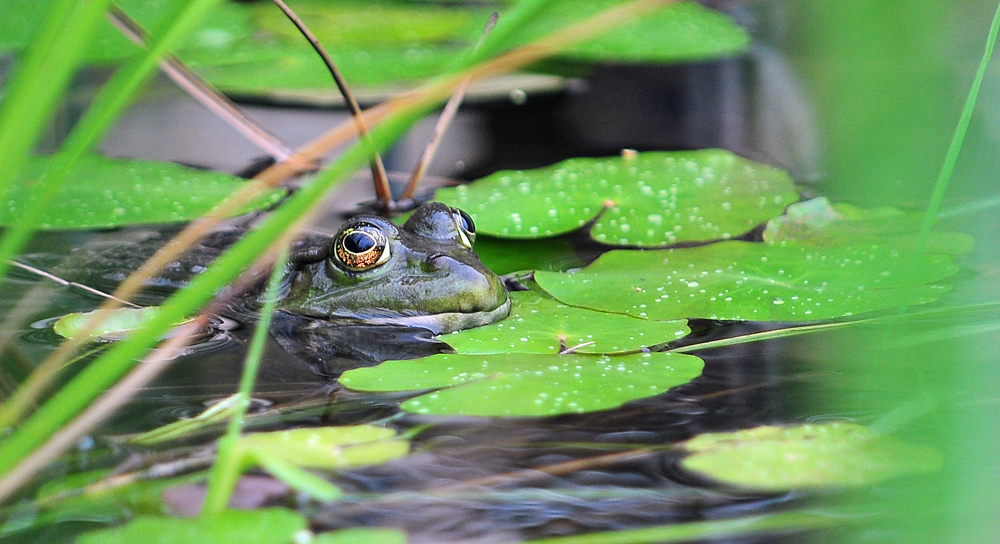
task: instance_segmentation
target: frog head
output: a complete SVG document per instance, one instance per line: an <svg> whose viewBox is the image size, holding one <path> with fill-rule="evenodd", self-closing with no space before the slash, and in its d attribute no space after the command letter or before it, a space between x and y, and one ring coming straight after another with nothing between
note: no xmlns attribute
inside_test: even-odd
<svg viewBox="0 0 1000 544"><path fill-rule="evenodd" d="M489 324L505 318L509 314L510 300L502 281L481 262L473 250L475 224L465 212L439 203L429 203L417 208L402 227L377 216L357 216L347 221L333 237L296 252L290 262L283 296L279 306L284 311L305 316L327 319L340 318L360 319L372 323L392 323L426 328L437 334Z"/></svg>

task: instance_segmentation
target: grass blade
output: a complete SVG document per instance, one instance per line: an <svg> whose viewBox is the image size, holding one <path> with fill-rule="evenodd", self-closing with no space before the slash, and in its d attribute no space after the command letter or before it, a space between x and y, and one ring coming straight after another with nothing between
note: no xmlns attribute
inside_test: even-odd
<svg viewBox="0 0 1000 544"><path fill-rule="evenodd" d="M279 242L282 248L273 268L265 296L265 300L246 358L237 396L239 400L235 412L230 420L226 435L219 440L217 457L210 476L202 514L211 514L223 511L226 507L240 475L242 462L236 444L243 429L246 416L271 322L277 301L279 290L291 240L283 240Z"/></svg>

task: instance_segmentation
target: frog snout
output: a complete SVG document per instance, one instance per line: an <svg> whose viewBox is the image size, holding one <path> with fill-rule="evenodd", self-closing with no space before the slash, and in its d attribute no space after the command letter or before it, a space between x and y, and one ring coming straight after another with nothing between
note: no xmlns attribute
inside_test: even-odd
<svg viewBox="0 0 1000 544"><path fill-rule="evenodd" d="M447 277L447 288L441 295L442 299L450 299L459 312L475 312L494 309L505 303L507 298L506 290L498 276L475 258L467 260L444 254L431 255L427 260L429 267L442 277Z"/></svg>

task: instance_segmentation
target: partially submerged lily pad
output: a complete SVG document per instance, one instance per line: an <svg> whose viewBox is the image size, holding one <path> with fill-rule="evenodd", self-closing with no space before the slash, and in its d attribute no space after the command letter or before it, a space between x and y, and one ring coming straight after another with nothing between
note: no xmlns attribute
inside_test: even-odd
<svg viewBox="0 0 1000 544"><path fill-rule="evenodd" d="M889 242L900 251L917 252L918 235L923 221L923 214L907 212L891 207L861 208L845 203L831 204L824 196L790 205L784 214L769 221L763 233L764 240L770 242L794 242L816 246L856 244L867 241ZM961 254L970 251L975 241L964 233L938 231L929 233L924 250L932 253Z"/></svg>
<svg viewBox="0 0 1000 544"><path fill-rule="evenodd" d="M307 528L307 522L303 515L291 510L279 508L252 510L225 510L215 515L190 518L177 518L140 516L119 527L94 531L82 535L76 540L81 544L133 544L139 542L151 544L185 544L197 542L238 542L242 544L286 544L294 541L293 535Z"/></svg>
<svg viewBox="0 0 1000 544"><path fill-rule="evenodd" d="M457 332L440 337L461 354L543 353L558 354L562 347L573 348L576 353L611 353L634 350L676 340L690 333L685 320L653 321L617 314L596 311L568 306L535 291L510 292L512 303L510 316L503 321L490 325Z"/></svg>
<svg viewBox="0 0 1000 544"><path fill-rule="evenodd" d="M691 248L651 251L612 250L578 273L539 272L534 275L540 287L567 304L658 320L685 318L774 321L813 321L930 302L945 293L950 287L934 283L958 272L953 256L940 254L904 254L887 244L870 243L859 245L816 247L794 243L776 244L731 241Z"/></svg>
<svg viewBox="0 0 1000 544"><path fill-rule="evenodd" d="M928 447L909 444L889 436L878 435L863 426L852 423L825 423L785 427L765 426L733 432L701 434L679 445L691 454L680 462L683 468L730 485L769 491L781 491L798 488L836 486L858 486L870 484L907 474L938 470L943 463L940 453Z"/></svg>
<svg viewBox="0 0 1000 544"><path fill-rule="evenodd" d="M239 447L250 460L257 461L264 459L285 461L305 468L329 469L381 463L405 455L409 452L409 441L399 438L394 430L370 425L355 425L357 426L305 428L248 434L239 439Z"/></svg>
<svg viewBox="0 0 1000 544"><path fill-rule="evenodd" d="M495 236L511 238L544 238L577 230L593 220L590 233L595 240L610 244L655 247L680 243L726 239L738 236L778 215L798 197L787 174L780 169L746 160L723 149L682 152L649 152L598 159L582 158L570 159L549 167L524 171L499 171L468 185L438 190L436 199L465 210L474 218L480 232Z"/></svg>
<svg viewBox="0 0 1000 544"><path fill-rule="evenodd" d="M407 455L410 447L408 440L398 438L394 430L370 425L306 428L257 433L241 436L235 446L243 467L260 467L289 486L316 499L327 502L335 499L341 495L340 488L304 469L331 469L376 464Z"/></svg>
<svg viewBox="0 0 1000 544"><path fill-rule="evenodd" d="M228 174L196 169L167 162L115 159L91 155L79 160L68 175L68 179L42 217L38 227L51 230L107 228L128 225L189 221L208 212L226 197L244 185L247 181ZM33 191L36 182L55 162L49 157L38 157L29 162L19 182L7 193L7 205L0 208L0 226L9 225L18 218L18 214L36 197ZM233 214L239 214L273 205L285 197L285 190L275 188Z"/></svg>
<svg viewBox="0 0 1000 544"><path fill-rule="evenodd" d="M141 308L119 308L111 311L98 327L91 332L91 337L102 341L116 341L120 340L135 330L141 327L153 319L158 311L158 307L145 307ZM95 316L96 312L77 312L65 315L57 320L53 326L53 331L65 338L69 339L78 337L88 323Z"/></svg>
<svg viewBox="0 0 1000 544"><path fill-rule="evenodd" d="M692 380L701 374L704 364L701 359L688 355L668 353L648 353L621 356L513 354L491 355L437 355L417 361L390 361L375 367L351 370L341 376L340 383L352 389L367 391L399 391L446 388L410 399L401 405L404 410L422 414L484 416L547 416L571 413L581 413L615 408L627 402L655 395Z"/></svg>

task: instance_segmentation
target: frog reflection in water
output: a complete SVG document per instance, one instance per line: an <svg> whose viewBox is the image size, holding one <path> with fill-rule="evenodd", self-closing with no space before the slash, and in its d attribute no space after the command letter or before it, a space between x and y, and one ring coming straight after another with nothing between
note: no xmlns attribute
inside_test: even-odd
<svg viewBox="0 0 1000 544"><path fill-rule="evenodd" d="M322 374L336 374L348 367L392 358L399 359L428 355L448 348L431 335L489 324L507 317L511 303L502 281L482 263L472 249L476 230L470 217L463 212L440 203L430 203L417 208L402 227L376 216L358 216L348 220L334 236L305 235L293 244L271 330L272 336L284 349ZM147 233L151 238L130 243L120 242L77 250L55 271L60 275L98 288L110 288L142 263L164 241L158 233ZM202 270L245 231L242 227L212 233L182 259L167 266L158 277L148 281L143 303L157 303L165 293L184 285L192 275ZM238 296L225 313L241 321L253 320L259 307L263 282L247 296Z"/></svg>

